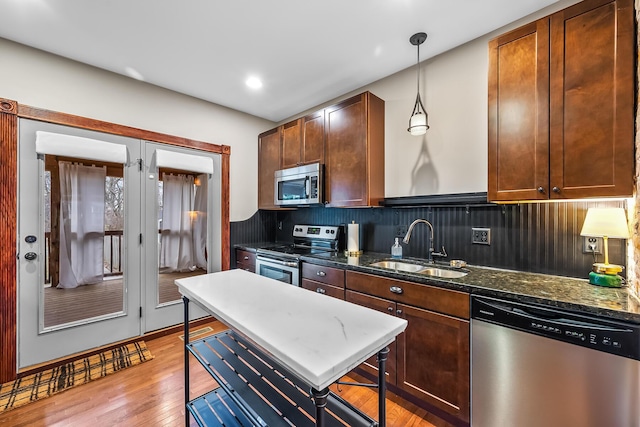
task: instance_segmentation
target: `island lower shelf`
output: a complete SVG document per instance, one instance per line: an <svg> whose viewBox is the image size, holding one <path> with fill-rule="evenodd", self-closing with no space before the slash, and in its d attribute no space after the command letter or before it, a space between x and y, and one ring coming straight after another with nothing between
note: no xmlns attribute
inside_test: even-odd
<svg viewBox="0 0 640 427"><path fill-rule="evenodd" d="M232 331L228 330L206 338L186 344L188 350L217 382L219 387L204 395L187 402L186 408L200 426L291 426L315 426L314 416L316 409L310 390L305 384L250 343ZM326 425L331 426L376 426L377 422L330 391L327 401L327 412Z"/></svg>

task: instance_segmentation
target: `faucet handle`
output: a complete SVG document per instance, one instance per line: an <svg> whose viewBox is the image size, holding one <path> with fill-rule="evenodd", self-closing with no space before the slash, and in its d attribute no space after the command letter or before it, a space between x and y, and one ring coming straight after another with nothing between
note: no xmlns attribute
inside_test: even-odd
<svg viewBox="0 0 640 427"><path fill-rule="evenodd" d="M431 250L431 255L434 256L444 257L448 257L448 255L446 252L444 245L441 248L441 252L433 252L433 247Z"/></svg>

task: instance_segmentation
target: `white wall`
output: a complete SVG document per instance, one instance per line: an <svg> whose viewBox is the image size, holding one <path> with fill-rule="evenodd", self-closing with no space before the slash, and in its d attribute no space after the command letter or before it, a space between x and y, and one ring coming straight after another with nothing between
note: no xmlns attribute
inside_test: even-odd
<svg viewBox="0 0 640 427"><path fill-rule="evenodd" d="M36 107L105 121L231 147L230 166L230 221L239 221L249 218L257 209L257 135L261 132L274 127L275 123L164 89L120 75L92 67L0 38L0 97L14 100L20 103Z"/></svg>

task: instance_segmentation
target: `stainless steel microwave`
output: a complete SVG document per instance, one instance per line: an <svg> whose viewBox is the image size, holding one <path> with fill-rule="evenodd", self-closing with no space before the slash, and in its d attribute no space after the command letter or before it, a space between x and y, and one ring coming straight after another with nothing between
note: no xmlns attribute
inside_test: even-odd
<svg viewBox="0 0 640 427"><path fill-rule="evenodd" d="M275 172L275 204L282 206L298 206L319 204L323 203L323 166L319 163L318 163L280 170Z"/></svg>

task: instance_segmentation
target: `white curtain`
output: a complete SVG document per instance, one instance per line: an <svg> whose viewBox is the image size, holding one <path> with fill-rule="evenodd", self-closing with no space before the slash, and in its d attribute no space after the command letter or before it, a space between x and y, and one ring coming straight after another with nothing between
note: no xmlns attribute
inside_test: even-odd
<svg viewBox="0 0 640 427"><path fill-rule="evenodd" d="M160 271L164 273L189 271L195 269L195 263L193 237L193 215L194 189L194 176L163 174L163 200L159 265Z"/></svg>
<svg viewBox="0 0 640 427"><path fill-rule="evenodd" d="M208 183L208 174L201 174L196 179L195 196L193 210L195 212L193 226L193 235L195 263L197 267L202 269L207 270L207 249L206 245L207 241L207 205Z"/></svg>
<svg viewBox="0 0 640 427"><path fill-rule="evenodd" d="M104 217L106 168L80 165L60 161L59 165L60 179L60 279L57 288L74 288L80 285L97 283L103 280L104 268L103 264L104 242Z"/></svg>

